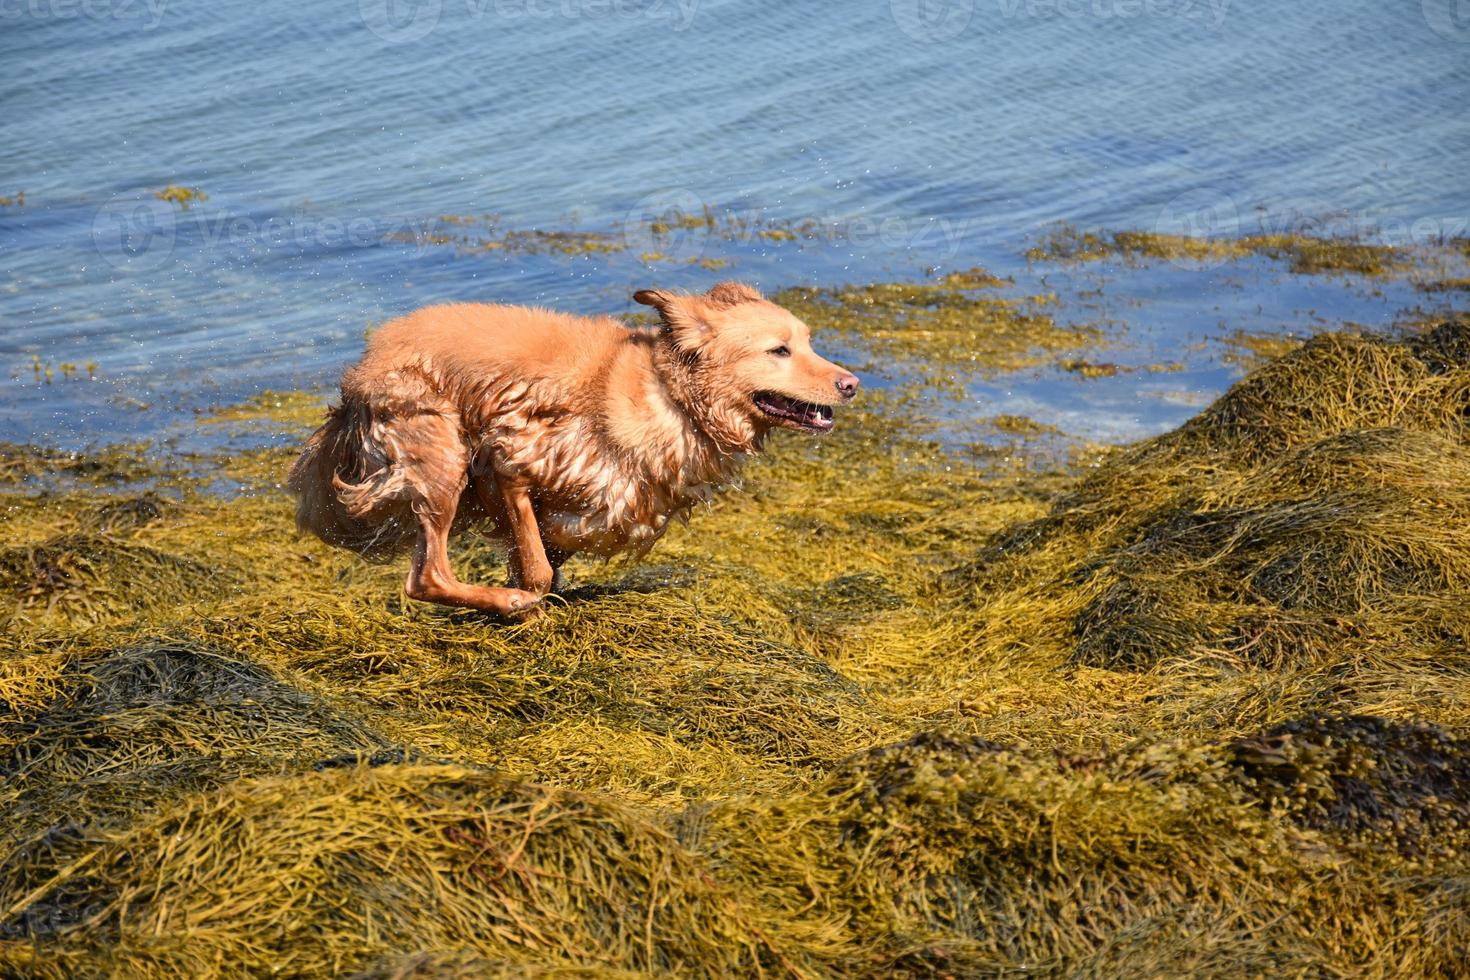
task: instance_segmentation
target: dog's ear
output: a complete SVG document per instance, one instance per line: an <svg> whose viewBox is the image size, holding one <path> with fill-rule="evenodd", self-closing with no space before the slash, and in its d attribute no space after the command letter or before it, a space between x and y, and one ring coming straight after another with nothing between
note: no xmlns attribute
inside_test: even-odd
<svg viewBox="0 0 1470 980"><path fill-rule="evenodd" d="M758 290L746 284L734 281L724 281L716 284L710 288L706 295L710 302L719 306L731 306L746 302L760 301L764 298Z"/></svg>
<svg viewBox="0 0 1470 980"><path fill-rule="evenodd" d="M662 311L674 301L675 297L670 294L660 290L639 290L633 294L634 301L642 305L650 306Z"/></svg>
<svg viewBox="0 0 1470 980"><path fill-rule="evenodd" d="M664 332L678 349L690 352L697 351L709 337L710 328L698 307L702 305L700 298L669 293L661 290L639 290L633 297L636 302L653 307L661 314Z"/></svg>

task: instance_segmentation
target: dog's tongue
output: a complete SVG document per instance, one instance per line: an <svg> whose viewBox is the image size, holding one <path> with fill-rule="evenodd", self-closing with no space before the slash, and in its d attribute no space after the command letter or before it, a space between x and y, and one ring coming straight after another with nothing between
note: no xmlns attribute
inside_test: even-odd
<svg viewBox="0 0 1470 980"><path fill-rule="evenodd" d="M763 402L772 411L792 420L812 428L824 430L832 426L832 409L828 406L823 406L805 402L785 396L772 393L763 397Z"/></svg>
<svg viewBox="0 0 1470 980"><path fill-rule="evenodd" d="M826 427L832 425L832 409L828 406L812 405L805 406L805 419L808 424L819 427Z"/></svg>

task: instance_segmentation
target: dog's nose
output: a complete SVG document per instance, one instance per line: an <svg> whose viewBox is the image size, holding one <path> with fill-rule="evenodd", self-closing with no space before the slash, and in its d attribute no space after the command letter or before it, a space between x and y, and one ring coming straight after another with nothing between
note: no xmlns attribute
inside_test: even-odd
<svg viewBox="0 0 1470 980"><path fill-rule="evenodd" d="M854 375L849 373L845 373L838 376L835 381L835 388L844 399L851 399L856 393L860 383L858 378Z"/></svg>

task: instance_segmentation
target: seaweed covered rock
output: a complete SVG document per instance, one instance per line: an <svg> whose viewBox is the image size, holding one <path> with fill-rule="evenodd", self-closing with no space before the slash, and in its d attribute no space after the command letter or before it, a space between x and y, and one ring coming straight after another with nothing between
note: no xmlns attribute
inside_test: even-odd
<svg viewBox="0 0 1470 980"><path fill-rule="evenodd" d="M0 963L41 976L64 976L86 961L108 973L199 976L227 965L242 973L413 975L434 968L434 960L402 962L385 970L384 959L407 950L461 950L459 962L503 960L682 975L721 976L777 968L785 961L753 908L743 907L672 835L624 806L456 766L406 765L326 769L281 777L242 779L213 792L191 795L136 826L98 838L84 858L88 889L67 890L63 874L28 898L30 911L55 906L21 941L0 945ZM90 903L85 919L63 906L84 899ZM0 903L17 897L7 887Z"/></svg>
<svg viewBox="0 0 1470 980"><path fill-rule="evenodd" d="M307 768L324 756L359 755L382 749L386 740L308 694L281 681L257 665L214 651L169 642L133 646L70 662L51 680L46 703L24 708L19 698L7 701L11 711L0 724L0 803L7 817L0 843L0 873L15 883L35 882L38 856L76 853L87 835L131 821L140 814L189 793L215 787L242 777ZM43 909L31 909L31 920L50 914Z"/></svg>
<svg viewBox="0 0 1470 980"><path fill-rule="evenodd" d="M1470 666L1470 603L1470 463L1464 430L1470 391L1470 321L1458 320L1405 340L1339 335L1321 336L1260 369L1185 426L1113 457L1039 521L1005 532L951 578L975 589L1025 585L1043 576L1068 592L1074 663L1116 669L1145 669L1159 663L1209 657L1227 662L1273 665L1335 662L1389 648L1407 660L1433 660L1458 671Z"/></svg>
<svg viewBox="0 0 1470 980"><path fill-rule="evenodd" d="M903 963L919 972L976 975L1023 963L1040 973L1073 972L1101 950L1129 948L1145 972L1171 976L1227 969L1231 949L1269 945L1278 964L1321 962L1335 926L1290 899L1299 889L1324 896L1336 890L1339 910L1371 899L1345 884L1333 869L1300 849L1291 832L1271 820L1241 788L1224 756L1211 747L1170 740L1141 740L1120 750L1058 756L953 733L925 732L901 743L872 749L855 757L834 773L827 791L840 800L840 833L850 865L839 889L865 934L888 934ZM1149 942L1135 946L1139 924L1147 923Z"/></svg>
<svg viewBox="0 0 1470 980"><path fill-rule="evenodd" d="M123 533L152 525L164 519L173 509L173 503L155 492L150 492L103 501L80 517L81 524L88 530L98 533Z"/></svg>
<svg viewBox="0 0 1470 980"><path fill-rule="evenodd" d="M229 570L205 565L199 561L105 533L79 532L59 535L37 544L0 549L0 591L8 601L0 604L0 624L57 617L85 621L122 616L134 610L210 595L230 582ZM149 505L141 512L118 505L99 508L88 516L98 527L110 530L145 520Z"/></svg>
<svg viewBox="0 0 1470 980"><path fill-rule="evenodd" d="M342 687L370 713L383 712L399 723L410 718L461 734L459 742L488 743L496 750L473 759L481 764L501 761L506 742L536 736L539 751L580 756L582 735L570 730L557 739L556 728L587 718L597 719L605 739L618 730L660 736L694 752L713 745L749 758L787 766L830 765L883 728L862 688L823 660L779 637L725 617L703 614L676 593L620 592L585 598L534 630L507 631L471 617L433 613L418 621L384 610L344 610L334 605L271 612L253 623L241 649L265 661L284 663L327 686Z"/></svg>
<svg viewBox="0 0 1470 980"><path fill-rule="evenodd" d="M1469 668L1470 610L1461 600L1470 590L1470 448L1439 435L1398 429L1348 431L1299 448L1229 484L1216 486L1213 505L1187 504L1154 512L1135 542L1101 556L1094 567L1095 581L1106 586L1076 618L1076 662L1105 667L1138 668L1203 650L1264 665L1347 656L1384 644L1436 654L1447 667Z"/></svg>
<svg viewBox="0 0 1470 980"><path fill-rule="evenodd" d="M1376 335L1324 334L1312 338L1303 347L1271 362L1236 385L1212 405L1174 431L1144 445L1135 458L1138 463L1190 454L1223 453L1236 464L1255 465L1281 452L1346 430L1392 427L1462 436L1470 395L1470 319L1450 320L1421 335L1394 341Z"/></svg>

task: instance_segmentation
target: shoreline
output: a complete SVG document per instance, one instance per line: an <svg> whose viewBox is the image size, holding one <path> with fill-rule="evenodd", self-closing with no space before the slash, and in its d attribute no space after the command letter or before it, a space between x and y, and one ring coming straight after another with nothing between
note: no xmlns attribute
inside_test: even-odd
<svg viewBox="0 0 1470 980"><path fill-rule="evenodd" d="M742 480L635 564L571 562L569 593L538 623L510 625L406 601L400 563L374 565L294 534L281 476L319 408L312 395L266 395L215 416L229 451L129 475L127 451L80 471L65 453L34 460L62 482L46 493L7 483L0 572L11 651L0 660L0 804L10 830L0 854L0 960L14 970L196 972L214 963L410 975L576 969L883 975L1031 968L1113 971L1131 963L1174 974L1238 962L1449 972L1466 923L1454 913L1470 847L1470 636L1469 455L1463 421L1470 384L1470 318L1391 337L1342 331L1255 351L1253 371L1178 427L1129 446L1094 445L1020 413L975 419L991 438L968 448L928 413L953 397L943 367L962 363L1002 380L1042 364L1078 387L1141 374L1090 376L1058 366L1086 336L974 269L932 282L793 293L786 299L905 373L860 400L822 440L776 439ZM490 545L467 541L457 563L467 580L497 581L504 568ZM250 432L275 434L262 446L228 442Z"/></svg>
<svg viewBox="0 0 1470 980"><path fill-rule="evenodd" d="M822 248L807 252L799 241L776 241L770 254L731 254L728 266L717 271L629 260L627 250L570 257L556 252L463 254L460 243L397 246L404 269L428 262L454 279L482 268L485 285L406 293L394 314L446 297L536 302L509 286L500 290L497 270L528 264L563 281L575 264L588 295L555 305L588 313L617 308L640 283L701 289L716 278L753 278L813 312L816 330L846 358L866 359L882 384L903 384L909 376L870 356L873 342L892 353L909 344L908 371L925 369L924 338L904 338L904 323L864 334L859 299L906 318L925 296L948 305L951 326L969 314L1002 331L1009 355L982 331L950 331L951 344L937 370L956 397L933 407L950 421L1019 413L1087 440L1121 442L1164 431L1227 387L1251 361L1250 345L1272 347L1336 324L1385 330L1464 307L1470 264L1464 241L1413 250L1312 238L1200 239L1136 232L1091 232L1060 225L1033 245L1030 259L1018 254L967 284L968 263L847 285ZM339 370L360 352L365 322L321 328L292 343L290 331L274 338L243 363L189 366L186 352L177 369L125 367L94 353L25 354L0 384L13 409L0 427L0 442L76 450L149 440L189 451L209 450L208 428L193 424L263 393L321 388L327 396ZM791 280L787 261L800 261L814 283L773 288ZM971 362L954 356L966 342L978 356Z"/></svg>

